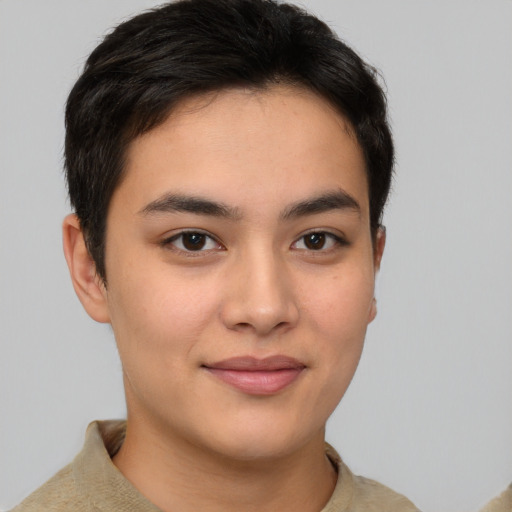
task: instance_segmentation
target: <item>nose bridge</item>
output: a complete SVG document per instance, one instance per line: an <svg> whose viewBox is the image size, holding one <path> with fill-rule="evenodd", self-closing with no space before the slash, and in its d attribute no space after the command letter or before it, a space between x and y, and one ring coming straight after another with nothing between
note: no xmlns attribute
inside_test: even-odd
<svg viewBox="0 0 512 512"><path fill-rule="evenodd" d="M278 328L282 329L294 325L298 318L298 309L293 288L286 263L281 255L273 249L270 243L259 242L253 244L239 255L229 278L231 282L224 306L224 320L230 329L252 329L261 335L269 333Z"/></svg>

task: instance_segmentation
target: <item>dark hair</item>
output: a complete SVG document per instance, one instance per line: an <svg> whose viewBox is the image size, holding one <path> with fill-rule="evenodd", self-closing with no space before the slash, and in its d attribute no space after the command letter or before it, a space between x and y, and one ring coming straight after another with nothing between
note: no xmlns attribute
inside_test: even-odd
<svg viewBox="0 0 512 512"><path fill-rule="evenodd" d="M373 69L335 35L327 25L298 7L273 0L180 0L145 12L121 24L105 37L88 58L83 72L70 93L66 108L65 164L70 200L78 217L99 276L106 280L104 259L106 219L110 200L123 175L124 155L128 144L135 138L162 123L176 104L188 96L238 86L261 89L273 84L286 83L308 88L328 100L350 121L365 156L368 178L371 228L374 232L380 224L383 210L389 191L393 165L393 144L386 116L386 100Z"/></svg>

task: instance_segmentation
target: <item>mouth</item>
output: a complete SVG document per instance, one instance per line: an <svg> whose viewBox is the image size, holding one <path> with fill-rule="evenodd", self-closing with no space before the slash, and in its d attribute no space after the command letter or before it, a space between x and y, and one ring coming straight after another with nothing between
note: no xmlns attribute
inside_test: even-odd
<svg viewBox="0 0 512 512"><path fill-rule="evenodd" d="M225 383L247 394L264 396L276 394L291 385L302 373L307 368L303 363L287 356L278 355L260 359L249 356L245 357L237 357L209 364L202 365L211 375Z"/></svg>

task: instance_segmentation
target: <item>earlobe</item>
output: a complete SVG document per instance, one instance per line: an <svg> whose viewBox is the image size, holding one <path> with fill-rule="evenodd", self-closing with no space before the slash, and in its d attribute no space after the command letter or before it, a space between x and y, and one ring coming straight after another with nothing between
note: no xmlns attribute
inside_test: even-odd
<svg viewBox="0 0 512 512"><path fill-rule="evenodd" d="M63 247L70 274L74 289L79 299L87 313L95 320L99 322L106 323L110 321L105 287L103 282L96 272L96 268L94 262L87 249L80 223L76 215L70 214L64 218L62 229L63 235Z"/></svg>
<svg viewBox="0 0 512 512"><path fill-rule="evenodd" d="M377 302L375 297L373 297L372 300L370 307L370 309L368 319L368 323L371 323L375 318L377 314Z"/></svg>

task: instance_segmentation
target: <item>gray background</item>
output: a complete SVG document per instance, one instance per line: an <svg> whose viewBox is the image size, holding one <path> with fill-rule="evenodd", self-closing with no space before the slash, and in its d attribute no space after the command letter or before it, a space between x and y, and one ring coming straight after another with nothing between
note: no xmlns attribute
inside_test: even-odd
<svg viewBox="0 0 512 512"><path fill-rule="evenodd" d="M377 479L409 496L425 512L475 511L512 481L512 200L512 4L511 0L428 2L386 0L332 1L311 0L303 4L322 17L385 75L398 154L397 178L387 214L388 244L378 285L379 317L370 328L360 369L342 404L328 426L328 437L355 472ZM69 209L62 177L63 102L84 61L106 30L128 15L158 3L147 0L0 0L0 508L9 508L69 461L81 446L84 430L89 420L124 416L120 366L109 327L96 324L87 317L73 293L61 251L60 222Z"/></svg>

